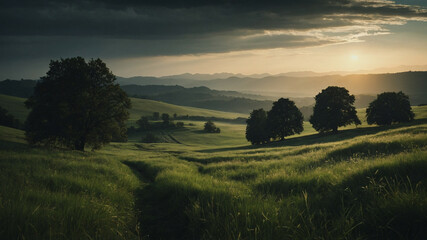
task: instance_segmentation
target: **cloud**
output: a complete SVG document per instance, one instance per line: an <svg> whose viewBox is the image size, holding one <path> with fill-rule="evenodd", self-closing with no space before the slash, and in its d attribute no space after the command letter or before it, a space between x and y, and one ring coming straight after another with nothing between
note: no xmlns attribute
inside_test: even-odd
<svg viewBox="0 0 427 240"><path fill-rule="evenodd" d="M162 0L137 1L133 0L116 1L110 0L79 0L75 1L53 0L30 1L3 1L0 5L0 45L1 61L12 58L24 58L33 56L48 57L81 55L110 57L176 55L226 52L256 49L283 48L297 48L360 41L365 37L382 34L388 34L387 25L401 25L410 20L427 21L427 9L416 6L397 4L392 1L380 0L266 0L262 1L252 0L186 0L182 1Z"/></svg>

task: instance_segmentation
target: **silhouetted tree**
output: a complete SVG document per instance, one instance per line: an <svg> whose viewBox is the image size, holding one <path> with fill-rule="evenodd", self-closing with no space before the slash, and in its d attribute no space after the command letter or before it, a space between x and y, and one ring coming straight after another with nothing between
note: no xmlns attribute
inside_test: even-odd
<svg viewBox="0 0 427 240"><path fill-rule="evenodd" d="M267 127L267 112L263 110L265 109L260 108L262 109L253 110L250 114L249 118L246 121L247 124L246 129L246 139L252 143L253 144L260 144L268 142L270 139L269 131Z"/></svg>
<svg viewBox="0 0 427 240"><path fill-rule="evenodd" d="M26 102L26 106L31 109L26 122L26 138L32 144L59 145L83 151L86 145L90 145L93 149L98 148L107 143L114 137L126 137L126 130L125 122L129 115L128 110L131 105L130 99L115 81L115 77L102 60L98 59L87 62L81 57L75 57L50 62L49 69L46 76L42 77L34 89L34 93Z"/></svg>
<svg viewBox="0 0 427 240"><path fill-rule="evenodd" d="M168 125L169 125L170 121L170 117L169 114L165 113L164 114L163 112L162 117L163 124Z"/></svg>
<svg viewBox="0 0 427 240"><path fill-rule="evenodd" d="M313 114L310 118L310 123L312 124L313 128L320 132L325 132L330 131L337 132L338 127L348 125L354 123L357 125L362 124L357 116L355 107L353 106L355 99L354 95L350 95L347 89L341 87L331 86L321 91L323 92L317 94L315 98L316 102L313 110Z"/></svg>
<svg viewBox="0 0 427 240"><path fill-rule="evenodd" d="M160 118L160 113L158 112L153 112L153 120L159 120Z"/></svg>
<svg viewBox="0 0 427 240"><path fill-rule="evenodd" d="M14 128L22 128L22 123L12 115L5 109L0 106L0 125L1 125Z"/></svg>
<svg viewBox="0 0 427 240"><path fill-rule="evenodd" d="M177 122L176 125L177 128L183 128L184 126L184 122Z"/></svg>
<svg viewBox="0 0 427 240"><path fill-rule="evenodd" d="M385 92L378 95L376 100L370 103L368 108L366 110L366 115L368 124L389 125L393 123L407 122L413 120L415 115L412 111L409 99L409 97L402 92Z"/></svg>
<svg viewBox="0 0 427 240"><path fill-rule="evenodd" d="M175 119L178 117L177 113L174 113L173 116L174 120Z"/></svg>
<svg viewBox="0 0 427 240"><path fill-rule="evenodd" d="M294 102L288 99L280 98L279 100L273 103L273 107L267 114L267 123L270 130L270 136L273 138L278 138L282 140L287 136L301 133L303 130L303 115L296 106Z"/></svg>
<svg viewBox="0 0 427 240"><path fill-rule="evenodd" d="M141 116L142 117L138 120L137 120L136 124L138 125L140 130L148 130L150 129L150 125L149 121L147 117Z"/></svg>
<svg viewBox="0 0 427 240"><path fill-rule="evenodd" d="M209 120L210 121L207 121L204 125L204 131L210 133L220 133L220 128L217 128L213 122Z"/></svg>

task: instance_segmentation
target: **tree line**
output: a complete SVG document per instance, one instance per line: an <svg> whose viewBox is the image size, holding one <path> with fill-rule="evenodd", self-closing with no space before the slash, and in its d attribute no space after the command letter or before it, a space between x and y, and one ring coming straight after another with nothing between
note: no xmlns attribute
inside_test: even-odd
<svg viewBox="0 0 427 240"><path fill-rule="evenodd" d="M296 106L294 102L288 99L280 98L278 101L274 102L271 110L267 112L263 109L259 109L253 110L247 120L246 135L246 139L253 144L263 144L277 139L284 140L285 137L303 132L303 116L300 110ZM330 86L315 96L315 105L313 109L313 113L309 120L315 130L321 133L330 132L336 133L340 127L355 123L356 126L361 124L354 106L355 96L350 94L348 90L342 87ZM366 111L367 124L389 125L393 123L407 122L414 119L414 114L411 108L409 97L402 92L385 92L378 95L376 99L370 103Z"/></svg>

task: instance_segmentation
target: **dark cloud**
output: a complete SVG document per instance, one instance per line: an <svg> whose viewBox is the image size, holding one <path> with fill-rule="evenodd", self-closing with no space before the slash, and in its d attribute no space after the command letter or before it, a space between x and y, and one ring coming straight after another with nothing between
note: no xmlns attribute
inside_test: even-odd
<svg viewBox="0 0 427 240"><path fill-rule="evenodd" d="M110 0L78 0L74 1L56 0L26 1L0 2L0 45L1 61L37 56L55 57L59 56L78 55L115 57L192 54L257 49L315 46L356 40L360 36L374 35L387 32L384 26L388 24L401 24L409 20L427 20L427 11L421 7L397 4L391 1L327 0L266 0L262 1L248 0L186 0L182 1L162 0L137 1L133 0L114 1Z"/></svg>

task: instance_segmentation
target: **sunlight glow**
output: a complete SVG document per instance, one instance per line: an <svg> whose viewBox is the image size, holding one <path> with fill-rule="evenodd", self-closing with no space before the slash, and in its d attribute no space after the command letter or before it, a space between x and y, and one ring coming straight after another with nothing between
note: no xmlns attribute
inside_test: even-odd
<svg viewBox="0 0 427 240"><path fill-rule="evenodd" d="M350 58L352 61L356 61L360 58L356 55L351 55Z"/></svg>

